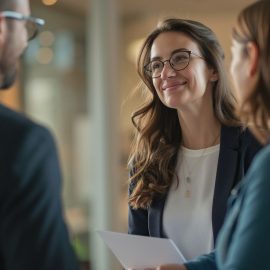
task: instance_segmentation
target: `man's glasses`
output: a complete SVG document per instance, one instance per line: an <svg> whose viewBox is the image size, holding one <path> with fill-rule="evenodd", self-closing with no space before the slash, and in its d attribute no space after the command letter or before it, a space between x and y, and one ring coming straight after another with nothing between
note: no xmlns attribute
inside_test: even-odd
<svg viewBox="0 0 270 270"><path fill-rule="evenodd" d="M191 56L191 54L203 59L205 59L201 56L196 54L189 50L183 50L183 49L174 52L169 59L163 61L161 60L153 60L144 66L145 71L148 73L150 77L155 78L156 78L160 77L166 62L169 62L170 65L174 70L179 71L185 69L189 64Z"/></svg>
<svg viewBox="0 0 270 270"><path fill-rule="evenodd" d="M40 27L44 25L45 23L45 21L43 19L37 18L30 16L26 16L14 11L2 11L1 13L0 11L0 15L6 18L11 19L19 20L24 21L26 22L25 26L27 31L27 35L28 41L33 39L34 38L35 38L39 31Z"/></svg>

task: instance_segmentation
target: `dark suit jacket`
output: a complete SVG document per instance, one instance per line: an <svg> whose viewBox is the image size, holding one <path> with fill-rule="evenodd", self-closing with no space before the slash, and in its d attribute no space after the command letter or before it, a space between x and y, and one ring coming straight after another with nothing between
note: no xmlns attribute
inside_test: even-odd
<svg viewBox="0 0 270 270"><path fill-rule="evenodd" d="M47 129L34 123L23 116L1 105L0 106L0 269L5 270L73 270L78 269L78 265L69 241L68 232L63 217L61 201L60 173L55 144L51 135Z"/></svg>
<svg viewBox="0 0 270 270"><path fill-rule="evenodd" d="M223 223L226 210L226 203L230 193L233 188L242 178L249 167L254 156L261 147L248 130L243 131L239 128L237 128L222 126L221 133L220 150L217 171L215 188L213 201L212 218L213 232L215 241L218 233ZM129 207L128 222L128 232L132 234L159 237L166 237L163 231L162 223L163 215L163 211L167 195L166 193L163 197L155 198L148 210L141 209L135 210ZM131 193L133 188L132 183L129 188L129 193Z"/></svg>

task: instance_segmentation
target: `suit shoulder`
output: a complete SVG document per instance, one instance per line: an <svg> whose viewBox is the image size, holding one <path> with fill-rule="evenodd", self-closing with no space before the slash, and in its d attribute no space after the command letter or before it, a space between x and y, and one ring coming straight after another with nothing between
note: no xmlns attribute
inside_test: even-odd
<svg viewBox="0 0 270 270"><path fill-rule="evenodd" d="M254 167L260 170L267 171L268 171L269 174L267 175L270 175L270 165L269 167L270 161L270 145L268 145L264 147L263 148L257 156L257 157L254 161Z"/></svg>
<svg viewBox="0 0 270 270"><path fill-rule="evenodd" d="M264 147L263 148L254 159L252 163L251 167L249 170L249 174L246 181L247 185L248 186L251 193L257 192L259 189L260 195L260 199L262 200L263 198L267 199L267 203L269 201L269 197L270 181L269 182L270 168L269 164L270 162L270 145ZM265 196L261 195L265 193Z"/></svg>
<svg viewBox="0 0 270 270"><path fill-rule="evenodd" d="M253 139L254 137L254 136L250 131L248 128L243 128L241 129L240 130L240 135L244 138Z"/></svg>
<svg viewBox="0 0 270 270"><path fill-rule="evenodd" d="M27 126L31 126L36 124L35 123L24 115L23 113L17 112L3 105L0 105L0 125L1 129L12 129L12 128L16 129L20 129L27 128Z"/></svg>
<svg viewBox="0 0 270 270"><path fill-rule="evenodd" d="M38 124L23 114L24 113L17 112L4 106L5 105L0 104L0 123L1 137L13 137L22 136L22 134L27 133L32 130L40 130L41 133L48 135L50 133L46 128L39 124Z"/></svg>
<svg viewBox="0 0 270 270"><path fill-rule="evenodd" d="M45 144L48 146L55 147L55 143L54 138L50 131L45 127L41 125L36 123L21 113L16 112L0 104L0 146L1 150L0 157L0 161L5 160L12 160L23 147L27 147L30 145L36 145Z"/></svg>
<svg viewBox="0 0 270 270"><path fill-rule="evenodd" d="M242 145L251 147L255 149L260 150L262 147L261 143L260 143L248 128L244 128L246 129L241 130L240 134L240 138Z"/></svg>

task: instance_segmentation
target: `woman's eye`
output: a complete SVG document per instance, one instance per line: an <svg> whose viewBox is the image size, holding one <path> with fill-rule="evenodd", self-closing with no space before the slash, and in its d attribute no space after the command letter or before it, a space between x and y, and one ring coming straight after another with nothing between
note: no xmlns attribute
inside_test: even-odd
<svg viewBox="0 0 270 270"><path fill-rule="evenodd" d="M178 54L176 55L175 55L172 59L174 63L176 63L183 62L188 60L188 55L184 54Z"/></svg>
<svg viewBox="0 0 270 270"><path fill-rule="evenodd" d="M154 70L160 69L162 66L161 62L153 62L151 66L151 69Z"/></svg>

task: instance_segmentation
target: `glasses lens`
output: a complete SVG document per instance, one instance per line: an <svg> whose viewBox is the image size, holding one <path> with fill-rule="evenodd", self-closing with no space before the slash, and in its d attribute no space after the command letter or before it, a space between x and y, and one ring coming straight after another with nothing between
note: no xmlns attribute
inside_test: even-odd
<svg viewBox="0 0 270 270"><path fill-rule="evenodd" d="M28 20L26 21L26 25L28 40L31 40L37 35L38 31L38 27L36 23L32 21Z"/></svg>
<svg viewBox="0 0 270 270"><path fill-rule="evenodd" d="M176 70L180 70L186 68L188 66L190 57L190 53L185 51L181 51L173 54L170 60L171 66Z"/></svg>
<svg viewBox="0 0 270 270"><path fill-rule="evenodd" d="M162 62L158 60L153 60L155 61L151 61L147 66L147 69L152 77L154 78L160 76L161 73L163 69L163 64L164 66L163 62Z"/></svg>

